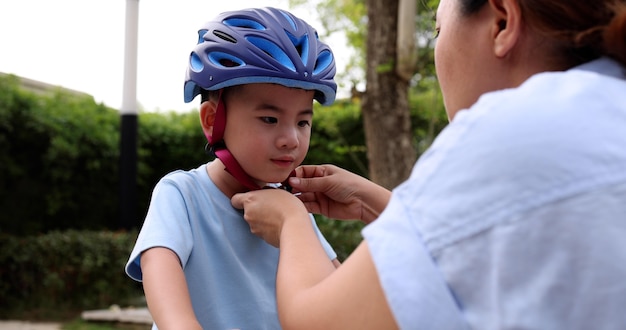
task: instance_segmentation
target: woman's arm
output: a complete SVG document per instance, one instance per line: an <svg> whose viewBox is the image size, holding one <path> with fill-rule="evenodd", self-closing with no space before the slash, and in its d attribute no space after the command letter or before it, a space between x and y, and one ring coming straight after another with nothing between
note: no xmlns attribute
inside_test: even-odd
<svg viewBox="0 0 626 330"><path fill-rule="evenodd" d="M280 255L277 279L277 297L278 311L282 326L286 329L387 329L397 328L383 293L373 262L366 244L362 243L355 251L339 268L335 268L326 255L316 235L308 215L308 211L300 201L285 191L270 189L235 195L232 200L235 207L244 209L244 217L250 225L251 231L264 239L269 243L280 248Z"/></svg>
<svg viewBox="0 0 626 330"><path fill-rule="evenodd" d="M175 329L202 329L196 318L192 306L185 277L178 257L172 250L161 247L156 247L144 251L141 255L141 265L144 291L150 312L158 328L162 330Z"/></svg>
<svg viewBox="0 0 626 330"><path fill-rule="evenodd" d="M362 242L354 252L337 270L324 276L320 274L315 275L315 262L306 262L307 268L301 267L301 262L292 260L289 255L296 256L300 250L307 247L282 247L277 280L277 299L280 321L284 329L397 329L398 327L392 315L381 287L378 276L366 243Z"/></svg>

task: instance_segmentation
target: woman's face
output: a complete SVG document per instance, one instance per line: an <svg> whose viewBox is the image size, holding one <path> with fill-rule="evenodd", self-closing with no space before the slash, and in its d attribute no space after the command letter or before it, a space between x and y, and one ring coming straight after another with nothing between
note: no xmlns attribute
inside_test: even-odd
<svg viewBox="0 0 626 330"><path fill-rule="evenodd" d="M494 57L490 41L489 12L486 4L480 11L469 16L463 16L460 11L460 0L441 0L436 15L436 27L438 35L435 47L435 64L438 78L442 91L444 102L449 119L452 120L458 111L470 107L478 98L483 93L494 89L498 75L494 71Z"/></svg>

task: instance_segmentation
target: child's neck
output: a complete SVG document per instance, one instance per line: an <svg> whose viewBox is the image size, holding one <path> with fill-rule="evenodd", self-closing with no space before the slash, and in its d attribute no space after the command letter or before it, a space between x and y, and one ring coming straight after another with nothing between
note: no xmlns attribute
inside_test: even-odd
<svg viewBox="0 0 626 330"><path fill-rule="evenodd" d="M215 159L213 162L208 163L206 167L207 173L211 179L215 184L228 198L231 198L234 194L249 191L249 189L247 188L226 171L223 163L219 159Z"/></svg>

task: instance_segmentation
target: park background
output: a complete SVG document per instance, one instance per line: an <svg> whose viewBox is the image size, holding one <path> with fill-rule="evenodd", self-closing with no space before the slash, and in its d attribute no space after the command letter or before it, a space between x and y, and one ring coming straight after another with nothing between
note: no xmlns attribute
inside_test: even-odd
<svg viewBox="0 0 626 330"><path fill-rule="evenodd" d="M0 75L0 247L0 319L72 320L83 310L105 308L112 305L139 306L143 304L141 286L124 275L123 268L145 215L153 187L162 176L176 169L192 169L212 159L204 151L206 140L200 128L197 109L158 111L143 109L138 113L137 160L137 189L136 222L129 224L120 221L120 112L88 94L35 82L13 75ZM328 34L342 30L354 52L349 64L336 76L341 86L350 86L350 92L328 107L316 105L310 149L304 164L332 163L378 182L391 189L397 184L371 173L374 163L389 164L412 163L424 152L447 123L432 59L433 29L431 17L437 1L417 2L414 37L418 49L408 80L395 70L396 62L376 63L368 51L368 34L372 37L373 20L367 13L368 6L389 6L391 1L355 1L350 3L327 0L315 4L326 20L323 24ZM338 221L317 216L319 227L338 252L340 260L345 260L361 239L362 223L354 221ZM372 98L383 105L381 115L399 119L410 135L410 152L400 152L401 161L383 152L372 153L372 142L392 143L382 148L395 149L393 134L402 131L394 123L381 120L377 126L368 128L366 117L371 111ZM404 89L402 93L376 94L373 86L382 88ZM395 77L403 83L386 86L385 82ZM397 104L397 98L406 98L406 110ZM395 2L391 12L398 12L399 3ZM407 176L407 169L401 169L400 178ZM358 24L369 17L369 24ZM304 6L294 1L292 6Z"/></svg>

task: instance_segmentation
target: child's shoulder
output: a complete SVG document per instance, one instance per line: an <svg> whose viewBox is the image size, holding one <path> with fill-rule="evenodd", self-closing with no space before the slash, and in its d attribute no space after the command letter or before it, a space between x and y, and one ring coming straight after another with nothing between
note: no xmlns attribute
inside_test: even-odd
<svg viewBox="0 0 626 330"><path fill-rule="evenodd" d="M170 172L161 178L160 182L167 182L172 183L176 185L186 185L198 183L208 179L205 168L206 164L204 164L199 167L194 169L186 170L179 169Z"/></svg>

